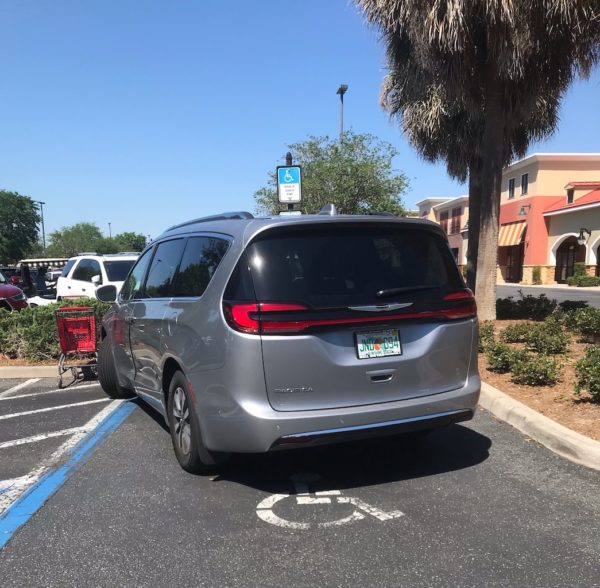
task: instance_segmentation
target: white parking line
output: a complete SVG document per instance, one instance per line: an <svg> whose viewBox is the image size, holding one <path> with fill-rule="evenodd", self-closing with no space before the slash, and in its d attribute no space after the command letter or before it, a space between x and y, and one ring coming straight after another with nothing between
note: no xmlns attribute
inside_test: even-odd
<svg viewBox="0 0 600 588"><path fill-rule="evenodd" d="M12 387L5 391L0 394L0 400L8 396L12 393L16 392L26 387L39 381L42 378L33 378Z"/></svg>
<svg viewBox="0 0 600 588"><path fill-rule="evenodd" d="M0 420L4 420L28 415L59 410L67 408L76 407L105 402L109 401L109 398L103 398L99 399L74 403L39 409L4 415L0 415Z"/></svg>
<svg viewBox="0 0 600 588"><path fill-rule="evenodd" d="M111 403L81 427L52 433L42 437L65 435L72 434L72 437L63 443L49 458L27 475L7 481L0 485L0 515L5 510L29 488L39 480L48 470L56 465L66 453L67 453L74 447L90 432L98 426L101 422L115 411L125 400L113 400ZM0 449L4 446L14 446L14 441L7 443L13 443L13 445L0 444ZM27 442L33 442L23 439L16 441Z"/></svg>
<svg viewBox="0 0 600 588"><path fill-rule="evenodd" d="M43 395L64 392L76 391L87 388L97 386L100 384L97 382L93 383L79 385L75 387L59 389L61 388L54 389L15 396L3 397L0 394L0 400L12 400ZM10 391L6 391L5 393Z"/></svg>
<svg viewBox="0 0 600 588"><path fill-rule="evenodd" d="M3 449L17 446L46 440L50 438L69 435L81 432L84 427L78 427L51 432L5 442L0 443L0 449Z"/></svg>

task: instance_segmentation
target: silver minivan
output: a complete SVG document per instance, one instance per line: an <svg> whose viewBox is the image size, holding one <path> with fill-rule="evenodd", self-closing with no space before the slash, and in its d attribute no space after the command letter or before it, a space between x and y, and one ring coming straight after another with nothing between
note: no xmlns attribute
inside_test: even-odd
<svg viewBox="0 0 600 588"><path fill-rule="evenodd" d="M428 221L381 215L359 216L328 214L255 218L250 213L230 213L198 219L171 228L145 248L117 296L114 286L99 287L97 297L115 303L103 319L99 353L99 380L110 397L127 397L135 393L162 413L168 422L176 455L183 468L194 473L211 470L231 452L258 452L430 429L473 418L479 395L476 305L471 291L466 289L441 227Z"/></svg>

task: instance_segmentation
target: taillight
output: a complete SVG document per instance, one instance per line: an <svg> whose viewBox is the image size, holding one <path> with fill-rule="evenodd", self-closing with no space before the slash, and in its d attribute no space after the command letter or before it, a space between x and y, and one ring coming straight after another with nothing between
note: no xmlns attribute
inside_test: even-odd
<svg viewBox="0 0 600 588"><path fill-rule="evenodd" d="M452 305L442 311L445 317L451 319L474 318L477 314L477 308L475 299L473 293L470 289L465 289L445 295L443 301L452 303Z"/></svg>
<svg viewBox="0 0 600 588"><path fill-rule="evenodd" d="M250 303L224 302L224 312L229 325L238 331L250 334L296 334L314 327L339 326L407 320L455 320L476 317L475 298L470 290L462 290L445 295L441 306L437 304L437 308L429 310L407 311L400 313L370 313L366 314L348 313L340 308L335 314L339 315L341 310L344 315L333 318L323 318L323 311L314 311L303 305L297 304L269 302Z"/></svg>
<svg viewBox="0 0 600 588"><path fill-rule="evenodd" d="M308 310L305 306L296 304L278 303L224 303L225 314L230 326L239 331L251 334L257 334L269 332L297 332L307 327L300 324L303 321L281 321L272 316L272 313L278 313Z"/></svg>

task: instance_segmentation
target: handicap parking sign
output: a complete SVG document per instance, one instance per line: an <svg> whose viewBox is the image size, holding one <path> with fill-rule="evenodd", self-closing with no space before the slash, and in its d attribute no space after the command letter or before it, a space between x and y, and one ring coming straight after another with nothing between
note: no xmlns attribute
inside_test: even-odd
<svg viewBox="0 0 600 588"><path fill-rule="evenodd" d="M280 203L297 203L301 202L301 170L300 166L277 166L277 176L278 198Z"/></svg>

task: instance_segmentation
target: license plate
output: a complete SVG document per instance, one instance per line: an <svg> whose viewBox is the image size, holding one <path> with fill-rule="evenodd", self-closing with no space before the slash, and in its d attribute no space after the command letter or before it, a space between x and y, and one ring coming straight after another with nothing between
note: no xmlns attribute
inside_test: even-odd
<svg viewBox="0 0 600 588"><path fill-rule="evenodd" d="M399 334L397 329L390 329L388 330L356 333L356 338L358 358L361 359L382 357L398 355L402 355L402 349L400 341Z"/></svg>

